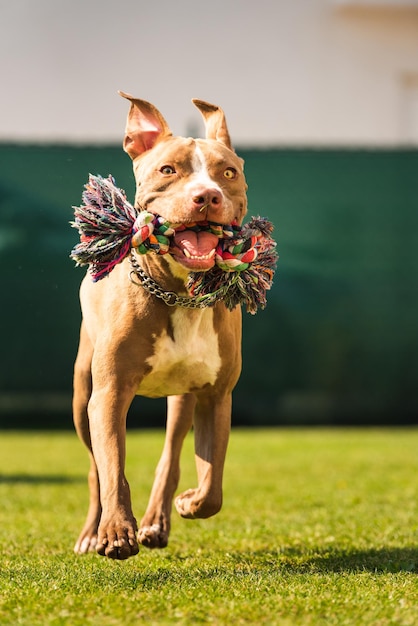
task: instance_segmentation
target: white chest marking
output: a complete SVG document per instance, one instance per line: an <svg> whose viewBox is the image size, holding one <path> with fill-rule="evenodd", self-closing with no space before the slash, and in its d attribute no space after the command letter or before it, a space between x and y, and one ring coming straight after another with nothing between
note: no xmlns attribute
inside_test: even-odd
<svg viewBox="0 0 418 626"><path fill-rule="evenodd" d="M173 332L171 337L165 330L155 341L153 355L147 359L147 364L152 368L150 373L143 379L137 393L149 397L163 397L169 395L177 395L187 393L201 388L207 384L213 385L216 381L221 365L221 360L219 352L218 337L213 325L213 309L188 310L179 308L174 311L172 316Z"/></svg>

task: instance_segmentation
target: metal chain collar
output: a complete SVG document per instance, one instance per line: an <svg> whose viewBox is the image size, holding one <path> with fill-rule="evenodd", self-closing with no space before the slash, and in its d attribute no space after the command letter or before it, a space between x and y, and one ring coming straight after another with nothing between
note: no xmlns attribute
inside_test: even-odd
<svg viewBox="0 0 418 626"><path fill-rule="evenodd" d="M138 286L142 286L147 291L158 298L162 299L167 306L179 306L192 309L201 308L205 308L209 306L213 306L219 297L218 293L209 294L205 296L180 296L174 292L170 291L164 291L155 280L150 277L142 268L136 259L134 251L131 250L130 260L131 268L129 274L129 278L132 283ZM138 278L140 283L133 279L133 274Z"/></svg>

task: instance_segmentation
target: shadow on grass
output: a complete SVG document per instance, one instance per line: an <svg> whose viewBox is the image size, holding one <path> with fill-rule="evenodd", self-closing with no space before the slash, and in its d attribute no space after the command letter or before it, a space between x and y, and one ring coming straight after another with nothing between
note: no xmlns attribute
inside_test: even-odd
<svg viewBox="0 0 418 626"><path fill-rule="evenodd" d="M86 482L86 478L79 476L68 476L64 475L30 474L19 473L17 474L0 474L0 484L69 484Z"/></svg>
<svg viewBox="0 0 418 626"><path fill-rule="evenodd" d="M403 572L418 573L418 547L410 546L412 547L396 547L345 552L333 552L313 558L311 562L319 571L340 573L343 572L359 572L364 571L378 573L396 573Z"/></svg>
<svg viewBox="0 0 418 626"><path fill-rule="evenodd" d="M290 573L352 573L371 572L379 574L406 572L418 574L418 546L409 546L405 547L390 547L378 549L352 550L344 550L332 549L325 551L321 550L318 554L309 554L301 548L284 548L275 552L261 552L234 554L230 555L239 567L239 562L248 564L252 563L256 568L259 563L266 567L274 567Z"/></svg>
<svg viewBox="0 0 418 626"><path fill-rule="evenodd" d="M226 589L240 585L245 588L256 584L258 589L264 585L266 589L274 589L279 579L288 580L299 577L303 583L309 581L310 576L328 576L334 574L347 574L351 575L372 574L379 576L401 574L415 575L418 571L418 547L411 546L353 551L335 550L324 551L320 554L312 555L301 549L290 548L275 551L203 552L199 554L167 555L157 569L144 567L121 578L120 570L111 571L98 569L95 575L95 580L99 587L109 580L109 573L112 579L111 583L114 590L121 585L146 591L160 590L166 586L171 588L174 583L178 589L198 588L209 585L212 589L220 586Z"/></svg>

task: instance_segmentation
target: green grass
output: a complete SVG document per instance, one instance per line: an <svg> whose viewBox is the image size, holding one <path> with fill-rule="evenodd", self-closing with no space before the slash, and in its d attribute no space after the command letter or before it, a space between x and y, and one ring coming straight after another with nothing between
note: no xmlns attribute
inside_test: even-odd
<svg viewBox="0 0 418 626"><path fill-rule="evenodd" d="M71 549L83 522L87 504L87 456L73 433L1 433L0 443L0 624L87 626L154 624L360 625L379 626L418 624L418 429L329 430L236 430L232 433L225 475L225 502L221 514L207 521L186 521L174 514L170 546L161 552L142 549L137 557L123 562L108 561L94 554L76 558ZM128 434L128 473L138 520L144 511L163 438L163 432L132 432ZM195 485L191 436L187 439L183 455L181 489Z"/></svg>

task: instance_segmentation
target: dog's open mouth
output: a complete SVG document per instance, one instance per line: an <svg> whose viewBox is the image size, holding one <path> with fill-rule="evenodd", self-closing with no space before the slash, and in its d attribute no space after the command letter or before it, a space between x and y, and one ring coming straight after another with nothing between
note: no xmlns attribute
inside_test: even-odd
<svg viewBox="0 0 418 626"><path fill-rule="evenodd" d="M211 269L215 263L215 254L216 248L219 242L219 238L211 232L190 230L186 229L175 233L173 237L173 241L169 252L184 266L191 271L205 271Z"/></svg>

